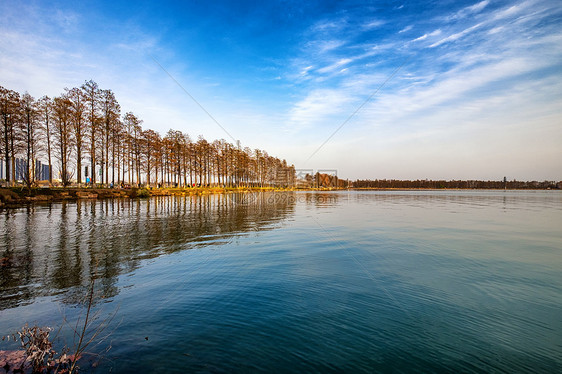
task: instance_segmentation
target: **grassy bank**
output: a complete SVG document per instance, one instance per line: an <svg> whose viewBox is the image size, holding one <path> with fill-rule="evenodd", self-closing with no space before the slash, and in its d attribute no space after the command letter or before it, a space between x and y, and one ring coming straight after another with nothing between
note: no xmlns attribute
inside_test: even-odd
<svg viewBox="0 0 562 374"><path fill-rule="evenodd" d="M221 187L168 188L151 189L143 188L130 188L126 189L114 188L60 188L56 187L44 188L34 188L28 189L24 187L12 187L8 188L0 188L0 207L8 208L21 206L23 204L53 202L70 200L87 199L128 198L143 198L153 196L186 196L212 194L219 194L239 192L282 191L294 190L292 189L286 189L266 187L241 187L237 188Z"/></svg>

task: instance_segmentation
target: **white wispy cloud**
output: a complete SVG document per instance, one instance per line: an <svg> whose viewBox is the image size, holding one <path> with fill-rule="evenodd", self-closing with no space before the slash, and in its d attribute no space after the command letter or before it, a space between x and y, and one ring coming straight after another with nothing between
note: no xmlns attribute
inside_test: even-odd
<svg viewBox="0 0 562 374"><path fill-rule="evenodd" d="M361 28L365 30L369 30L377 28L387 23L386 22L386 21L379 19L375 20L372 20L361 25Z"/></svg>
<svg viewBox="0 0 562 374"><path fill-rule="evenodd" d="M443 17L447 21L458 20L472 15L480 12L489 4L489 0L484 0L473 5L465 7L453 14Z"/></svg>
<svg viewBox="0 0 562 374"><path fill-rule="evenodd" d="M462 32L455 33L444 38L430 45L430 49L441 45L445 43L455 41L461 38L477 29L482 26L482 23L480 23L475 25L461 31Z"/></svg>
<svg viewBox="0 0 562 374"><path fill-rule="evenodd" d="M412 40L412 42L413 42L421 41L426 39L429 37L437 36L441 34L443 32L439 29L436 30L430 33L427 33L417 38Z"/></svg>
<svg viewBox="0 0 562 374"><path fill-rule="evenodd" d="M352 62L354 60L351 58L344 58L340 59L334 63L328 66L318 69L318 72L323 73L327 73L332 72Z"/></svg>
<svg viewBox="0 0 562 374"><path fill-rule="evenodd" d="M532 3L529 2L525 2L517 4L505 8L498 11L494 13L492 20L496 21L515 16L516 15L520 13Z"/></svg>
<svg viewBox="0 0 562 374"><path fill-rule="evenodd" d="M346 41L342 40L328 39L330 40L318 40L310 41L307 46L309 48L313 49L317 51L317 53L326 53L337 49L342 46L346 44Z"/></svg>
<svg viewBox="0 0 562 374"><path fill-rule="evenodd" d="M315 33L333 33L341 30L347 26L348 22L347 18L343 17L342 18L334 19L321 20L317 22L310 27L311 31Z"/></svg>
<svg viewBox="0 0 562 374"><path fill-rule="evenodd" d="M354 98L350 96L348 91L339 89L315 89L306 95L303 99L299 101L290 109L289 126L294 127L308 126L312 124L318 124L335 115L339 114L346 109L349 103L353 102Z"/></svg>
<svg viewBox="0 0 562 374"><path fill-rule="evenodd" d="M482 11L489 3L489 1L487 0L485 0L473 5L466 8L465 8L467 13L474 13Z"/></svg>
<svg viewBox="0 0 562 374"><path fill-rule="evenodd" d="M400 33L404 33L411 30L413 27L413 25L409 25L405 27L398 32Z"/></svg>
<svg viewBox="0 0 562 374"><path fill-rule="evenodd" d="M298 74L302 77L306 76L310 70L314 68L314 67L312 64L301 69L300 74Z"/></svg>

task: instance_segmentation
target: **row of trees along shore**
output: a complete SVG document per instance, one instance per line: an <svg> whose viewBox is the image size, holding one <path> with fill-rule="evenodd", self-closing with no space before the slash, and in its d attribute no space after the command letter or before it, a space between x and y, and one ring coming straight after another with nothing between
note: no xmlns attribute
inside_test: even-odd
<svg viewBox="0 0 562 374"><path fill-rule="evenodd" d="M36 161L41 160L49 166L48 182L67 186L74 183L80 186L89 181L90 185L172 186L183 187L197 185L236 187L244 186L257 187L285 187L293 182L294 167L262 150L246 148L231 144L223 139L209 142L200 135L197 140L191 139L188 134L175 130L169 130L163 137L156 131L140 127L143 121L131 112L121 113L121 108L112 90L100 88L96 82L89 80L79 87L65 88L63 93L53 98L46 96L36 99L27 93L22 94L0 86L0 147L7 185L15 185L15 158L26 160L23 180L29 187L37 184ZM285 179L279 180L279 170L284 170Z"/></svg>

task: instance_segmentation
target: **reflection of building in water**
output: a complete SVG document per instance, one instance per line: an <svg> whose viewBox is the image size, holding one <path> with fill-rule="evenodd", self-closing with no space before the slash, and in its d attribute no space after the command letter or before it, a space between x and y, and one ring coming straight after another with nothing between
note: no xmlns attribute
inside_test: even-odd
<svg viewBox="0 0 562 374"><path fill-rule="evenodd" d="M98 279L97 286L104 297L111 297L118 292L116 284L119 275L137 269L141 260L196 247L225 244L230 237L250 231L271 229L273 225L294 213L295 199L270 199L272 193L236 193L232 194L183 197L176 196L158 197L145 200L122 199L95 201L78 200L77 202L53 204L47 207L31 206L24 210L8 211L0 218L1 235L0 246L1 269L0 276L0 309L10 308L39 296L58 294L68 303L78 302L89 285L91 274L95 273Z"/></svg>

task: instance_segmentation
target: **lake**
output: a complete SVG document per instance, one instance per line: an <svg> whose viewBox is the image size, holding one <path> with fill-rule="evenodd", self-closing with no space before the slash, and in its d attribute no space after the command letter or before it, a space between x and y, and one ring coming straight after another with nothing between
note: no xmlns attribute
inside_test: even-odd
<svg viewBox="0 0 562 374"><path fill-rule="evenodd" d="M312 372L473 372L562 372L562 194L558 191L340 191L324 192L253 193L58 203L0 211L0 335L11 334L26 323L61 328L55 340L56 347L73 345L72 327L85 313L84 301L94 278L93 327L108 324L107 329L89 346L81 367L87 371L127 373L142 372L266 372L289 373ZM14 349L14 342L1 342L0 349Z"/></svg>

